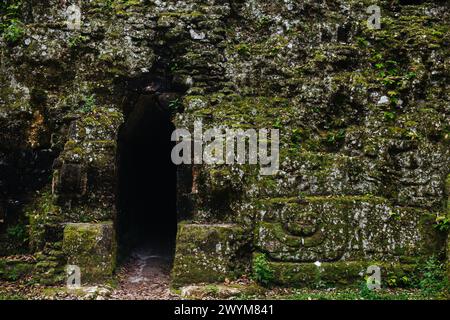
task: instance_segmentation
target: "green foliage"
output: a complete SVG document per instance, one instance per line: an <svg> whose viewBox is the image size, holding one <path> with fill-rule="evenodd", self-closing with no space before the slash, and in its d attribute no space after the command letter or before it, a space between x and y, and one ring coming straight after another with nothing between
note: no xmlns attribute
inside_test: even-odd
<svg viewBox="0 0 450 320"><path fill-rule="evenodd" d="M329 132L327 135L326 141L330 144L334 144L343 141L345 138L346 133L345 129L341 129L335 132Z"/></svg>
<svg viewBox="0 0 450 320"><path fill-rule="evenodd" d="M75 36L74 36L69 39L68 45L70 48L74 48L79 46L80 44L84 43L89 39L85 36L79 35Z"/></svg>
<svg viewBox="0 0 450 320"><path fill-rule="evenodd" d="M23 224L18 224L8 228L6 231L8 238L15 242L19 244L23 244L27 242L28 240L28 232L27 227Z"/></svg>
<svg viewBox="0 0 450 320"><path fill-rule="evenodd" d="M253 276L254 280L263 285L268 285L273 281L274 277L274 273L269 264L266 255L260 253L255 255L253 263Z"/></svg>
<svg viewBox="0 0 450 320"><path fill-rule="evenodd" d="M170 71L173 72L174 72L180 69L180 67L177 62L172 62L169 66Z"/></svg>
<svg viewBox="0 0 450 320"><path fill-rule="evenodd" d="M399 289L395 290L381 290L373 291L369 290L364 282L357 288L334 289L326 291L324 290L320 290L300 289L294 290L292 294L285 296L279 296L275 299L292 300L414 300L427 298L415 291ZM256 299L259 297L243 297L250 299Z"/></svg>
<svg viewBox="0 0 450 320"><path fill-rule="evenodd" d="M361 37L357 37L356 39L358 46L363 47L368 47L369 45L369 43L365 38Z"/></svg>
<svg viewBox="0 0 450 320"><path fill-rule="evenodd" d="M445 290L449 288L449 285L444 264L438 260L435 256L432 256L419 267L422 276L419 283L419 287L424 295L429 296L434 296L439 294Z"/></svg>
<svg viewBox="0 0 450 320"><path fill-rule="evenodd" d="M169 110L170 112L175 113L179 111L182 107L182 101L179 99L174 99L169 102Z"/></svg>
<svg viewBox="0 0 450 320"><path fill-rule="evenodd" d="M412 282L410 278L409 277L405 275L401 277L396 276L398 275L392 274L387 276L389 277L388 278L386 282L387 286L391 288L396 288L403 287L407 288L412 286Z"/></svg>
<svg viewBox="0 0 450 320"><path fill-rule="evenodd" d="M385 111L384 114L384 119L387 121L391 121L395 120L396 116L397 115L393 112L389 111Z"/></svg>
<svg viewBox="0 0 450 320"><path fill-rule="evenodd" d="M359 294L362 299L369 300L380 300L381 298L376 290L373 290L369 289L366 282L364 282L360 284L360 289Z"/></svg>
<svg viewBox="0 0 450 320"><path fill-rule="evenodd" d="M273 124L273 128L276 129L282 129L283 127L283 126L280 119L278 119L280 118L276 119L275 123Z"/></svg>
<svg viewBox="0 0 450 320"><path fill-rule="evenodd" d="M271 21L270 17L266 16L263 16L256 21L256 25L258 29L266 28L266 27L270 26L271 22Z"/></svg>
<svg viewBox="0 0 450 320"><path fill-rule="evenodd" d="M450 227L450 219L444 215L437 215L436 218L434 226L434 228L442 232L446 232L449 231Z"/></svg>
<svg viewBox="0 0 450 320"><path fill-rule="evenodd" d="M303 139L302 136L303 136L303 132L302 129L294 128L292 131L291 141L293 145L299 146Z"/></svg>
<svg viewBox="0 0 450 320"><path fill-rule="evenodd" d="M25 32L23 26L21 22L17 20L13 20L8 27L4 30L4 34L3 35L5 40L9 43L14 43L20 40L23 36Z"/></svg>
<svg viewBox="0 0 450 320"><path fill-rule="evenodd" d="M26 297L19 294L12 294L5 292L7 293L0 293L0 301L13 300L26 300Z"/></svg>
<svg viewBox="0 0 450 320"><path fill-rule="evenodd" d="M14 43L21 39L25 32L23 23L20 20L20 10L22 5L21 1L13 0L8 0L0 2L0 35L2 34L5 41L9 43Z"/></svg>
<svg viewBox="0 0 450 320"><path fill-rule="evenodd" d="M236 45L236 51L239 55L244 56L250 56L250 51L251 53L250 47L246 44L243 43L241 44Z"/></svg>
<svg viewBox="0 0 450 320"><path fill-rule="evenodd" d="M94 95L89 95L91 96L85 96L83 99L83 104L81 110L84 113L88 113L92 111L96 104L96 100Z"/></svg>
<svg viewBox="0 0 450 320"><path fill-rule="evenodd" d="M385 57L380 53L374 53L370 59L370 63L371 62L376 72L376 77L379 82L388 88L395 89L388 92L390 99L392 105L397 105L400 95L398 90L406 87L409 82L414 79L418 75L414 71L412 67L407 68L403 66L397 61Z"/></svg>
<svg viewBox="0 0 450 320"><path fill-rule="evenodd" d="M215 295L219 293L219 287L218 289L217 285L207 285L205 288L206 293L208 294Z"/></svg>
<svg viewBox="0 0 450 320"><path fill-rule="evenodd" d="M118 15L126 15L126 9L132 6L140 4L140 0L102 0L103 4L103 9L105 13L109 13L114 12Z"/></svg>

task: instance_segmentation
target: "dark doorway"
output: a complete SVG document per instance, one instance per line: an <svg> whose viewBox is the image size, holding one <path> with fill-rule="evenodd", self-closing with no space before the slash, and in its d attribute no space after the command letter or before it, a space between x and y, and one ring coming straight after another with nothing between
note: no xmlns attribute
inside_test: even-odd
<svg viewBox="0 0 450 320"><path fill-rule="evenodd" d="M174 144L171 140L171 135L174 129L169 112L161 106L160 101L156 95L140 95L119 131L118 144L118 214L116 224L119 246L119 257L123 257L136 248L145 247L153 253L173 256L177 228L176 205L176 167L171 160L171 151Z"/></svg>

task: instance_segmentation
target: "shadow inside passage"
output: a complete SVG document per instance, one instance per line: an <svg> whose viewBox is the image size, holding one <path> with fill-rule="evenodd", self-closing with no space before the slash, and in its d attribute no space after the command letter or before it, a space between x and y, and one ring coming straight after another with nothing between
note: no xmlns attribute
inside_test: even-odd
<svg viewBox="0 0 450 320"><path fill-rule="evenodd" d="M171 134L175 128L170 119L170 114L160 106L156 95L142 95L120 129L118 140L118 214L116 224L118 235L119 255L122 259L137 248L145 248L155 254L173 257L177 227L176 208L176 166L172 163L170 155L174 144L171 140Z"/></svg>

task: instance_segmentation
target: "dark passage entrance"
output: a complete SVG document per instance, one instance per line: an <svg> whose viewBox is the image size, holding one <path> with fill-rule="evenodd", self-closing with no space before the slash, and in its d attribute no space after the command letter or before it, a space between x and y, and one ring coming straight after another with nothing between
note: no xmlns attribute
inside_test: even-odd
<svg viewBox="0 0 450 320"><path fill-rule="evenodd" d="M119 255L122 257L137 247L145 247L155 254L172 255L174 250L177 225L176 210L176 167L172 162L170 157L173 146L171 135L174 129L169 112L161 106L160 101L156 95L140 95L119 132L118 149L118 208L117 225L119 248Z"/></svg>

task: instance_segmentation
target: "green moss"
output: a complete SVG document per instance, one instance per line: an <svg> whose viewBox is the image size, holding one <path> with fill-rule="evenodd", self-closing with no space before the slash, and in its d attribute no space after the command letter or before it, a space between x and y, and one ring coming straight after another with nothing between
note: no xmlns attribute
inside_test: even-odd
<svg viewBox="0 0 450 320"><path fill-rule="evenodd" d="M27 300L27 298L26 296L21 294L7 293L0 292L0 300Z"/></svg>
<svg viewBox="0 0 450 320"><path fill-rule="evenodd" d="M199 225L182 223L179 226L177 238L177 245L174 266L172 272L172 286L176 288L185 284L200 283L211 283L224 281L225 278L232 279L237 277L241 274L242 270L241 262L235 260L240 251L242 244L243 231L240 227L232 225Z"/></svg>
<svg viewBox="0 0 450 320"><path fill-rule="evenodd" d="M344 287L354 285L362 282L368 266L372 265L376 265L380 267L382 272L382 286L385 287L388 285L388 279L396 278L400 279L406 276L412 278L417 270L415 265L402 265L393 263L389 264L380 262L354 261L350 262L335 262L323 263L319 266L312 263L271 262L270 266L274 271L274 284L278 285L296 287L308 287L312 288L321 287Z"/></svg>
<svg viewBox="0 0 450 320"><path fill-rule="evenodd" d="M29 220L29 238L30 248L34 251L42 250L47 241L48 231L52 229L58 229L58 225L62 222L60 207L54 204L53 196L50 191L43 191L25 210L27 216Z"/></svg>
<svg viewBox="0 0 450 320"><path fill-rule="evenodd" d="M265 254L259 253L255 253L253 256L252 268L254 280L264 285L268 285L273 282L274 272L270 267L269 263Z"/></svg>
<svg viewBox="0 0 450 320"><path fill-rule="evenodd" d="M99 281L109 276L111 276L115 268L116 258L116 248L114 232L112 223L106 222L105 223L89 224L77 223L79 224L67 224L64 231L63 251L67 258L69 264L79 266L81 270L83 281Z"/></svg>
<svg viewBox="0 0 450 320"><path fill-rule="evenodd" d="M212 95L205 97L189 96L185 98L184 103L186 111L193 116L201 119L213 116L213 120L222 124L230 128L240 128L244 129L251 128L255 129L262 128L271 128L274 123L274 119L287 119L290 107L288 99L279 97L241 97L233 95L223 96Z"/></svg>
<svg viewBox="0 0 450 320"><path fill-rule="evenodd" d="M0 279L8 281L15 281L27 275L30 275L34 267L32 263L10 260L6 258L0 258Z"/></svg>
<svg viewBox="0 0 450 320"><path fill-rule="evenodd" d="M295 289L291 294L283 295L276 295L273 299L288 300L417 300L432 299L421 294L420 291L412 289L404 290L406 289L396 289L398 290L387 289L374 291L370 291L364 288L364 282L361 289L353 288L335 289L330 291L305 289Z"/></svg>
<svg viewBox="0 0 450 320"><path fill-rule="evenodd" d="M1 15L0 24L0 36L2 35L4 40L11 44L17 43L23 36L25 32L25 27L21 20L22 1L18 0L7 0L0 3L0 17Z"/></svg>
<svg viewBox="0 0 450 320"><path fill-rule="evenodd" d="M450 174L449 174L446 179L445 182L445 193L447 196L449 198L445 200L449 201L447 203L447 209L450 209L450 204L448 203L450 200Z"/></svg>
<svg viewBox="0 0 450 320"><path fill-rule="evenodd" d="M447 218L450 219L450 174L449 174L446 179L445 184L445 188L447 199L444 200L446 200ZM446 255L447 259L446 267L447 275L447 282L450 283L450 236L447 231L447 233Z"/></svg>

